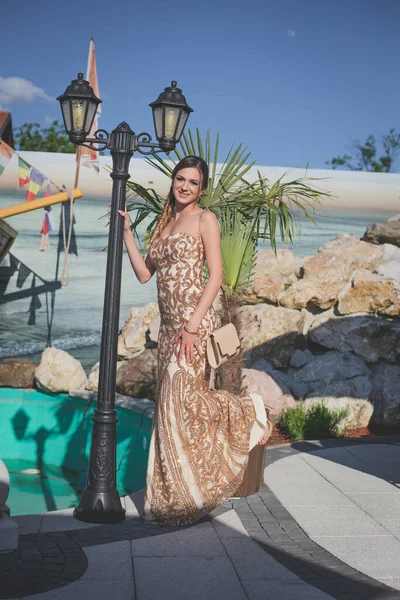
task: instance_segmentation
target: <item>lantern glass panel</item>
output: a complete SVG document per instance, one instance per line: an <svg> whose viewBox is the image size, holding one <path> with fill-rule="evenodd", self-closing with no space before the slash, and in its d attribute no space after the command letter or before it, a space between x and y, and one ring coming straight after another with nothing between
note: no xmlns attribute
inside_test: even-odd
<svg viewBox="0 0 400 600"><path fill-rule="evenodd" d="M189 114L188 112L182 109L181 110L180 119L178 125L175 138L178 143L180 139L186 124Z"/></svg>
<svg viewBox="0 0 400 600"><path fill-rule="evenodd" d="M163 108L161 107L154 107L153 110L153 114L155 130L157 139L159 139L163 137Z"/></svg>
<svg viewBox="0 0 400 600"><path fill-rule="evenodd" d="M72 101L73 128L75 130L84 130L84 121L86 109L87 100L79 98L73 98Z"/></svg>
<svg viewBox="0 0 400 600"><path fill-rule="evenodd" d="M166 106L165 109L165 126L164 137L171 138L175 139L175 133L180 113L180 108L176 107Z"/></svg>
<svg viewBox="0 0 400 600"><path fill-rule="evenodd" d="M95 102L91 101L89 103L85 126L85 130L88 134L90 132L96 113L97 109L97 105Z"/></svg>
<svg viewBox="0 0 400 600"><path fill-rule="evenodd" d="M68 99L63 101L62 102L61 106L62 108L62 112L64 120L66 130L68 133L72 130L72 125L70 107L70 103Z"/></svg>

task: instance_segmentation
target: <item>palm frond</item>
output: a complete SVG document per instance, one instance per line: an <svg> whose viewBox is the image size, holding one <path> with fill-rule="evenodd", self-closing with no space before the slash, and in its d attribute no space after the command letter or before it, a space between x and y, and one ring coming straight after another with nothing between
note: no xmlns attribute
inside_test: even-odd
<svg viewBox="0 0 400 600"><path fill-rule="evenodd" d="M131 192L127 198L127 212L133 212L135 216L132 220L131 228L134 235L138 242L141 249L142 253L146 252L149 240L164 206L165 199L158 195L154 189L150 188L147 189L140 185L134 182L130 182L130 187ZM140 225L147 224L143 241L138 230Z"/></svg>
<svg viewBox="0 0 400 600"><path fill-rule="evenodd" d="M228 295L241 292L248 288L251 282L255 267L256 249L256 241L254 238L254 224L244 220L239 211L227 208L221 215L220 226L221 224L221 245L223 269L223 287Z"/></svg>
<svg viewBox="0 0 400 600"><path fill-rule="evenodd" d="M220 137L216 135L213 147L209 130L204 139L197 128L195 133L189 130L183 135L179 146L174 151L167 162L158 155L147 159L147 163L169 178L176 164L187 155L197 155L206 160L210 168L208 187L201 200L201 205L215 213L221 224L226 218L227 210L240 212L244 220L254 223L253 235L257 240L268 241L276 252L278 238L283 244L292 243L295 235L299 232L300 221L303 217L315 225L315 212L321 197L332 197L329 193L320 191L317 186L320 179L307 177L307 168L303 177L290 178L290 170L282 174L275 182L271 183L258 171L256 180L250 181L245 178L254 164L250 159L250 152L241 144L233 144L224 160L219 162ZM138 238L137 227L145 222L147 223L146 240L150 235L163 208L164 200L152 189L147 189L134 182L126 183L132 194L128 209L136 212L132 227Z"/></svg>

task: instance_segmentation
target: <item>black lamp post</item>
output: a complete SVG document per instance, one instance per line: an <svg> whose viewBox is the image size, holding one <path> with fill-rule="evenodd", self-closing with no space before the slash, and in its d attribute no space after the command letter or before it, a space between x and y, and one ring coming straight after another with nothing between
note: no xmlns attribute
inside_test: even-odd
<svg viewBox="0 0 400 600"><path fill-rule="evenodd" d="M87 483L79 504L74 511L74 516L81 521L100 523L118 523L126 517L116 486L116 418L115 401L117 349L119 318L123 239L123 221L117 210L125 210L126 183L130 176L128 171L130 159L135 151L148 155L163 151L169 153L179 141L191 110L175 81L151 104L158 143L153 143L149 133L135 134L124 121L110 133L104 130L95 131L94 138L88 138L100 99L96 97L88 82L83 79L83 73L78 73L78 79L72 81L63 95L57 98L60 102L66 131L72 143L98 150L110 149L114 168L110 174L113 181L102 330L98 395L97 405L93 418L93 429Z"/></svg>

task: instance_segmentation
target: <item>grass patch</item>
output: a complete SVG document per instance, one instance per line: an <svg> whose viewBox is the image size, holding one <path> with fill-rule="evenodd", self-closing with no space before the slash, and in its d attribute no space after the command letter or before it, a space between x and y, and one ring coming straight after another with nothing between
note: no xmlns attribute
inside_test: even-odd
<svg viewBox="0 0 400 600"><path fill-rule="evenodd" d="M322 403L313 404L307 411L303 402L294 408L287 409L282 413L279 425L280 429L286 433L289 437L295 441L310 439L318 439L341 436L345 433L346 427L340 428L340 423L348 414L348 409L332 410Z"/></svg>

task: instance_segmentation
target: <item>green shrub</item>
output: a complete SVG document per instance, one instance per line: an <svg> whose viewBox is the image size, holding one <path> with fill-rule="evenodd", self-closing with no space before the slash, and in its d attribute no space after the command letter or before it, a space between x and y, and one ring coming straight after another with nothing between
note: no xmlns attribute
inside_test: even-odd
<svg viewBox="0 0 400 600"><path fill-rule="evenodd" d="M292 439L296 441L307 439L314 439L330 437L337 437L344 434L345 429L339 429L339 424L348 414L348 409L336 410L331 410L321 402L312 406L306 411L304 404L299 402L297 407L287 409L282 413L279 425L281 429Z"/></svg>
<svg viewBox="0 0 400 600"><path fill-rule="evenodd" d="M307 412L306 422L304 431L305 439L313 439L329 437L337 437L345 432L345 428L339 431L339 424L348 414L348 409L334 410L330 409L322 403L316 403L309 408Z"/></svg>
<svg viewBox="0 0 400 600"><path fill-rule="evenodd" d="M289 437L295 441L299 441L304 439L304 433L306 421L306 412L302 403L298 403L300 404L294 408L289 408L284 411L281 416L279 425L280 425L281 430L285 432Z"/></svg>

